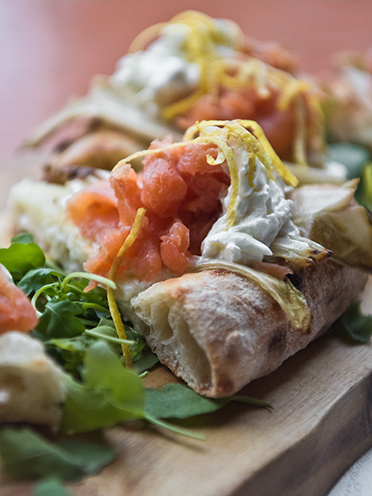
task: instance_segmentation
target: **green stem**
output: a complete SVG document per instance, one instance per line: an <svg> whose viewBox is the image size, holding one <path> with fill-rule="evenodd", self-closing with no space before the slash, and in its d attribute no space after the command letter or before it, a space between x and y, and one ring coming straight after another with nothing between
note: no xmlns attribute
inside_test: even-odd
<svg viewBox="0 0 372 496"><path fill-rule="evenodd" d="M149 375L149 371L145 371L138 375L139 378L142 379L148 376Z"/></svg>
<svg viewBox="0 0 372 496"><path fill-rule="evenodd" d="M168 423L156 418L149 416L145 414L145 419L151 423L157 426L187 437L194 439L203 441L206 439L205 435L199 434L186 429L183 429Z"/></svg>
<svg viewBox="0 0 372 496"><path fill-rule="evenodd" d="M36 311L38 317L40 317L42 313L37 310L36 304L38 299L40 295L46 291L46 289L54 287L59 285L59 283L57 282L55 283L51 283L43 286L36 291L31 301L32 306L33 306Z"/></svg>
<svg viewBox="0 0 372 496"><path fill-rule="evenodd" d="M85 332L87 334L101 339L105 339L108 341L110 341L118 343L122 343L130 345L135 345L136 343L135 341L125 340L118 338L117 338L103 334L90 330L86 329Z"/></svg>
<svg viewBox="0 0 372 496"><path fill-rule="evenodd" d="M102 306L98 304L94 303L83 303L82 305L82 309L83 311L88 308L90 308L94 309L98 311L104 312L107 314L109 314L109 309Z"/></svg>
<svg viewBox="0 0 372 496"><path fill-rule="evenodd" d="M61 285L61 291L64 292L69 280L76 278L82 278L95 281L99 283L103 284L113 289L114 291L116 288L116 284L111 280L107 278L98 275L85 272L74 272L66 276Z"/></svg>

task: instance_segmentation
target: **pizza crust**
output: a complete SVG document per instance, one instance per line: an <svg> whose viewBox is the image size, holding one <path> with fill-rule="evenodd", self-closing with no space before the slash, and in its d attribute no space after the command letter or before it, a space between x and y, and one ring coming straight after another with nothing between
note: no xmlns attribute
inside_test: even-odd
<svg viewBox="0 0 372 496"><path fill-rule="evenodd" d="M225 397L235 393L252 380L268 374L278 368L284 360L307 346L311 341L325 332L357 296L365 284L367 276L361 272L328 259L305 268L295 274L295 284L303 292L311 312L311 325L309 334L303 334L295 330L279 304L257 284L237 274L223 270L209 270L156 283L132 300L132 318L135 325L145 336L150 347L157 355L162 363L168 367L199 393L211 397Z"/></svg>
<svg viewBox="0 0 372 496"><path fill-rule="evenodd" d="M25 422L49 425L54 428L58 428L62 415L62 405L65 398L65 391L62 384L63 372L44 352L42 343L23 333L14 331L6 333L0 337L0 422Z"/></svg>

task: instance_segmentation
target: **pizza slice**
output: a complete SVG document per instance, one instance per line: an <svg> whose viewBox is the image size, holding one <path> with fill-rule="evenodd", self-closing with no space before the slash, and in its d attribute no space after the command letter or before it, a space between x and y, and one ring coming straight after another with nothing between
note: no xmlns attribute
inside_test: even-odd
<svg viewBox="0 0 372 496"><path fill-rule="evenodd" d="M212 18L200 12L186 11L165 22L149 27L134 40L127 54L118 61L116 71L110 76L96 76L87 95L72 101L56 115L36 129L25 143L32 146L44 146L52 150L45 167L45 179L63 184L69 171L81 172L80 168L95 167L111 169L119 159L144 148L154 139L163 139L170 133L179 140L185 130L196 121L246 119L257 121L263 129L272 146L281 159L292 164L300 180L307 182L332 181L341 182L345 177L345 170L328 159L321 106L322 94L313 80L298 71L294 58L290 53L275 43L262 43L245 37L239 27L233 21Z"/></svg>
<svg viewBox="0 0 372 496"><path fill-rule="evenodd" d="M107 180L94 177L87 182L72 180L64 186L25 181L13 189L10 200L17 229L31 231L40 245L67 266L83 264L86 270L112 279L117 283L116 300L124 318L132 321L162 362L198 392L215 398L231 395L252 380L273 371L286 359L326 331L361 292L372 266L372 229L368 212L353 200L357 180L338 186L330 185L297 187L297 180L276 154L259 126L254 121L204 121L188 129L182 142L174 143L169 139L153 142L150 148L120 161ZM138 173L129 165L132 160L142 160L142 172Z"/></svg>

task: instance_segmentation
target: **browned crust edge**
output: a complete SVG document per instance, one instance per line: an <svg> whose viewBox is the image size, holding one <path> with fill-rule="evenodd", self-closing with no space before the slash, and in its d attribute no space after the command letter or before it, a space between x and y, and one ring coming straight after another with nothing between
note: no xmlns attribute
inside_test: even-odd
<svg viewBox="0 0 372 496"><path fill-rule="evenodd" d="M311 325L309 334L302 334L295 330L279 304L257 284L239 275L223 270L209 270L156 283L133 300L132 311L134 324L145 336L151 348L158 356L161 362L201 394L213 397L224 397L235 393L252 380L268 374L278 368L284 360L307 346L311 341L325 332L342 314L363 289L367 276L363 272L327 259L296 272L292 282L304 293L311 315Z"/></svg>

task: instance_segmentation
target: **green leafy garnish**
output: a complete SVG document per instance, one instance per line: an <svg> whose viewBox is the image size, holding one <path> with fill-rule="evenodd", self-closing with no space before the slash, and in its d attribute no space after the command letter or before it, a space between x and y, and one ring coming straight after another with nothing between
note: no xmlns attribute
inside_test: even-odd
<svg viewBox="0 0 372 496"><path fill-rule="evenodd" d="M135 372L124 367L116 355L111 351L106 343L98 341L87 350L84 360L84 366L81 373L83 382L78 382L66 375L64 382L67 393L62 422L62 431L69 433L77 433L90 431L115 425L122 422L137 419L142 419L161 427L172 430L180 434L199 438L203 437L164 422L160 419L176 418L183 419L216 411L232 401L239 401L262 407L270 407L267 403L249 398L238 396L215 400L202 397L186 386L179 384L168 384L160 389L144 389L142 382Z"/></svg>
<svg viewBox="0 0 372 496"><path fill-rule="evenodd" d="M189 388L181 384L166 384L161 389L149 388L145 390L146 401L145 412L147 417L166 418L173 418L184 419L203 414L215 412L232 401L237 401L251 404L258 407L271 408L268 404L262 401L243 396L234 396L218 399L207 398L199 395Z"/></svg>
<svg viewBox="0 0 372 496"><path fill-rule="evenodd" d="M331 159L346 166L348 179L352 179L361 176L364 166L371 158L368 149L360 145L349 143L333 143L328 146L328 152Z"/></svg>
<svg viewBox="0 0 372 496"><path fill-rule="evenodd" d="M101 318L97 326L89 328L85 328L81 334L70 337L53 337L44 342L49 352L59 361L63 363L65 370L73 373L75 377L79 377L84 358L89 347L98 340L105 341L108 346L118 357L121 356L121 341L118 337L112 320L105 318ZM140 373L151 368L158 361L157 357L148 350L145 338L137 333L128 326L126 326L128 339L134 361L133 366L133 370L139 374ZM54 335L58 334L56 329Z"/></svg>
<svg viewBox="0 0 372 496"><path fill-rule="evenodd" d="M362 205L371 211L372 211L372 170L371 155L368 149L358 144L350 143L333 143L328 146L330 158L345 165L347 169L347 175L348 179L351 179L360 177L360 183L355 195L356 200Z"/></svg>
<svg viewBox="0 0 372 496"><path fill-rule="evenodd" d="M152 353L149 349L144 349L146 350L142 351L141 355L136 358L133 363L133 369L137 374L141 374L149 370L156 364L160 361L159 360L156 355Z"/></svg>
<svg viewBox="0 0 372 496"><path fill-rule="evenodd" d="M39 323L36 329L39 335L40 335L47 340L55 336L56 334L67 337L72 337L83 333L85 329L85 326L80 317L81 313L81 307L74 302L68 300L56 301L50 300L52 301L47 302L39 319Z"/></svg>
<svg viewBox="0 0 372 496"><path fill-rule="evenodd" d="M32 496L72 496L72 493L67 490L62 484L59 479L55 478L48 477L48 478L42 480L37 484L35 486L33 490Z"/></svg>
<svg viewBox="0 0 372 496"><path fill-rule="evenodd" d="M217 399L206 398L196 393L188 387L181 384L166 384L161 389L150 388L145 390L145 396L146 400L145 409L145 419L156 426L173 431L176 433L201 440L205 439L204 436L194 432L186 431L178 426L173 425L159 419L167 419L171 418L178 419L185 419L217 411L232 401L236 401L250 404L258 407L271 408L271 406L263 401L243 396L232 396L227 398Z"/></svg>
<svg viewBox="0 0 372 496"><path fill-rule="evenodd" d="M52 476L67 480L76 480L85 475L97 473L103 466L111 462L114 458L115 454L112 448L106 444L94 444L83 442L77 439L63 439L58 444L48 441L32 430L28 428L17 429L13 428L5 428L0 431L0 452L2 459L4 471L10 476L20 479L30 479L47 476Z"/></svg>
<svg viewBox="0 0 372 496"><path fill-rule="evenodd" d="M360 188L358 189L356 197L359 202L363 205L372 213L372 163L368 163L365 167L362 175L361 180Z"/></svg>
<svg viewBox="0 0 372 496"><path fill-rule="evenodd" d="M144 409L145 401L144 390L141 379L131 370L124 368L120 361L104 342L98 341L87 350L84 361L84 367L81 374L83 383L77 382L69 376L65 377L64 384L67 391L67 397L64 407L62 422L62 430L69 433L84 432L115 425L121 422L140 418L144 418Z"/></svg>
<svg viewBox="0 0 372 496"><path fill-rule="evenodd" d="M28 232L22 232L15 235L15 236L11 238L11 244L16 243L24 243L22 244L34 243L34 238L32 234Z"/></svg>
<svg viewBox="0 0 372 496"><path fill-rule="evenodd" d="M352 344L364 344L369 342L372 336L372 315L363 315L360 310L360 302L354 302L335 324L332 326L331 331L337 330L343 339Z"/></svg>
<svg viewBox="0 0 372 496"><path fill-rule="evenodd" d="M30 295L33 293L35 293L45 286L51 284L56 281L56 278L63 278L65 274L61 271L57 271L54 269L45 267L41 267L43 268L34 269L27 272L18 283L18 287L19 287L24 291L26 295Z"/></svg>
<svg viewBox="0 0 372 496"><path fill-rule="evenodd" d="M10 248L0 250L0 260L11 273L16 283L30 298L39 316L39 322L32 335L44 342L47 351L64 366L63 382L67 397L64 404L60 430L62 434L83 433L109 427L124 422L140 419L160 428L196 439L205 439L202 435L168 423L165 419L183 419L215 411L239 397L214 400L202 397L187 387L179 384L169 384L160 389L145 389L140 374L144 374L159 360L148 349L144 338L128 324L124 324L125 332L133 361L133 369L124 368L122 352L122 340L118 338L108 305L106 292L101 286L85 292L89 280L94 279L105 285L115 285L111 281L84 273L65 274L57 267L47 263L44 254L28 234L16 238ZM113 457L112 449L91 446L87 448L72 439L51 443L29 429L18 430L5 428L0 433L0 452L6 472L16 478L53 477L57 479L42 482L35 489L37 495L54 494L61 496L68 494L58 480L75 479L98 470ZM266 403L243 397L244 402L267 407ZM95 455L97 450L102 454L101 458Z"/></svg>
<svg viewBox="0 0 372 496"><path fill-rule="evenodd" d="M63 432L72 433L86 432L115 425L122 422L138 419L146 420L155 425L182 435L202 440L205 436L169 424L145 412L145 391L142 381L134 371L124 367L120 360L109 349L105 343L100 341L94 344L86 353L82 373L83 384L66 375L64 382L68 397L65 401L61 428Z"/></svg>
<svg viewBox="0 0 372 496"><path fill-rule="evenodd" d="M14 281L18 282L28 271L42 267L45 265L45 255L39 246L34 243L27 243L27 244L16 242L5 248L0 248L0 263L5 266L12 276Z"/></svg>
<svg viewBox="0 0 372 496"><path fill-rule="evenodd" d="M106 292L103 288L97 287L87 292L85 291L88 281L92 279L109 284L115 284L101 277L86 273L75 273L64 276L61 272L48 268L40 268L28 272L18 284L29 296L33 295L32 301L39 314L39 322L33 334L45 343L50 354L64 365L65 369L78 375L87 348L98 339L102 339L108 342L119 344L115 350L118 356L121 352L121 340L117 339L117 334L111 318L108 306ZM134 360L138 359L147 345L143 337L128 327L128 340Z"/></svg>

